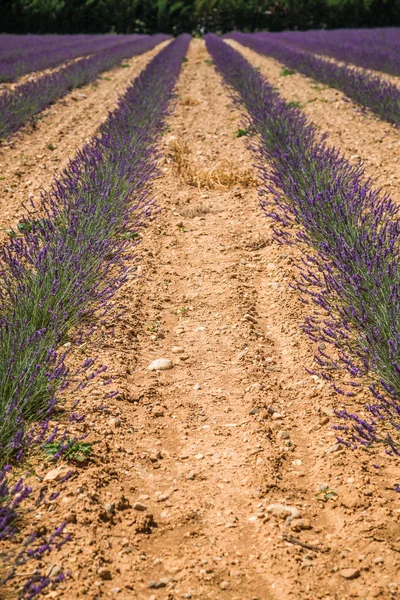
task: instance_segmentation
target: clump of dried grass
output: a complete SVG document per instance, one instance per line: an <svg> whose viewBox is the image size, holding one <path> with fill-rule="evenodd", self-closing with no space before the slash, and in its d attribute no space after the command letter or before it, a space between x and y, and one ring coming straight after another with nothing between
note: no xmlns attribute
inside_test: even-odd
<svg viewBox="0 0 400 600"><path fill-rule="evenodd" d="M249 187L254 187L259 184L251 169L243 169L238 167L233 161L226 159L223 160L210 169L199 169L190 161L190 150L186 142L178 141L173 141L169 147L169 156L172 162L175 174L179 176L184 180L186 184L201 189L230 189L236 186Z"/></svg>
<svg viewBox="0 0 400 600"><path fill-rule="evenodd" d="M180 100L180 104L184 106L196 106L200 104L202 102L196 98L192 96L185 96Z"/></svg>

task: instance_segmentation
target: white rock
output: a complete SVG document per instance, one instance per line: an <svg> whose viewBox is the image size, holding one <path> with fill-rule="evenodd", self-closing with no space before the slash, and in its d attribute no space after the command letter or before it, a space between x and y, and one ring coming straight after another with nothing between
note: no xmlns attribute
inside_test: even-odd
<svg viewBox="0 0 400 600"><path fill-rule="evenodd" d="M159 370L168 370L173 368L173 364L171 360L166 358L160 358L151 362L149 366L148 365L148 370L152 371Z"/></svg>
<svg viewBox="0 0 400 600"><path fill-rule="evenodd" d="M45 476L43 481L45 482L54 481L59 481L69 473L71 472L71 469L66 466L60 466L48 472Z"/></svg>
<svg viewBox="0 0 400 600"><path fill-rule="evenodd" d="M300 518L301 514L299 510L295 507L288 506L281 504L271 504L266 507L266 512L271 513L278 516L284 516L289 513L292 518Z"/></svg>
<svg viewBox="0 0 400 600"><path fill-rule="evenodd" d="M184 353L184 348L180 346L173 346L172 349L172 353L176 354L180 354Z"/></svg>
<svg viewBox="0 0 400 600"><path fill-rule="evenodd" d="M341 451L343 449L343 445L339 443L337 443L327 449L325 453L326 455Z"/></svg>

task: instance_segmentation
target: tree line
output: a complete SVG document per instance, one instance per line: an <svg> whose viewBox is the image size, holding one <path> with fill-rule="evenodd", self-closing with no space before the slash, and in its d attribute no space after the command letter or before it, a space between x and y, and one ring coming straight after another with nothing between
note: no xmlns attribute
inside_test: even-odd
<svg viewBox="0 0 400 600"><path fill-rule="evenodd" d="M322 28L400 26L400 0L2 0L1 31L11 33L147 33L164 32L176 35L182 32L210 31L222 33L234 30L247 31Z"/></svg>

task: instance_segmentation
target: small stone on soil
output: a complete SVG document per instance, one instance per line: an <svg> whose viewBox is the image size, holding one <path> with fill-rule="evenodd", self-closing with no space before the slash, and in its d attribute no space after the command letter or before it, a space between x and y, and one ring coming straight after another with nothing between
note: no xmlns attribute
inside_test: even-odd
<svg viewBox="0 0 400 600"><path fill-rule="evenodd" d="M300 518L301 514L299 510L295 507L288 506L281 504L271 504L266 507L265 511L278 516L285 516L289 513L291 517L295 519Z"/></svg>
<svg viewBox="0 0 400 600"><path fill-rule="evenodd" d="M45 482L52 481L58 481L69 474L71 471L70 467L65 466L61 466L48 472L45 476L43 481Z"/></svg>
<svg viewBox="0 0 400 600"><path fill-rule="evenodd" d="M180 346L173 346L172 349L172 353L176 354L180 354L184 353L184 348Z"/></svg>
<svg viewBox="0 0 400 600"><path fill-rule="evenodd" d="M291 523L291 527L294 531L307 530L311 529L312 527L310 521L307 519L294 519Z"/></svg>
<svg viewBox="0 0 400 600"><path fill-rule="evenodd" d="M229 588L229 583L226 581L224 581L220 583L220 587L223 591L224 590Z"/></svg>
<svg viewBox="0 0 400 600"><path fill-rule="evenodd" d="M151 589L158 589L166 587L168 580L165 578L164 578L159 581L150 581L148 585L148 588Z"/></svg>
<svg viewBox="0 0 400 600"><path fill-rule="evenodd" d="M112 575L110 570L105 567L100 567L98 571L98 574L101 579L105 581L110 580L112 579Z"/></svg>
<svg viewBox="0 0 400 600"><path fill-rule="evenodd" d="M140 511L145 511L147 510L147 506L144 504L140 502L136 502L133 507L135 510Z"/></svg>
<svg viewBox="0 0 400 600"><path fill-rule="evenodd" d="M106 512L111 514L115 512L115 504L113 503L105 503L104 502L103 507Z"/></svg>
<svg viewBox="0 0 400 600"><path fill-rule="evenodd" d="M166 358L160 358L151 362L149 366L148 365L148 370L152 371L159 370L168 370L173 368L173 364L171 360Z"/></svg>
<svg viewBox="0 0 400 600"><path fill-rule="evenodd" d="M339 443L332 446L326 450L326 454L329 454L337 452L343 449L343 445Z"/></svg>
<svg viewBox="0 0 400 600"><path fill-rule="evenodd" d="M340 571L340 575L345 579L350 580L358 578L361 572L357 569L349 568L347 569L343 569Z"/></svg>

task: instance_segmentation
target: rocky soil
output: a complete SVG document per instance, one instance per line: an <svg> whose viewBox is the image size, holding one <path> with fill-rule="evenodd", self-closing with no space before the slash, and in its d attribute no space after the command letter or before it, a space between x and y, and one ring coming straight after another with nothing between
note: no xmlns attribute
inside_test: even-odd
<svg viewBox="0 0 400 600"><path fill-rule="evenodd" d="M300 328L307 311L292 287L300 254L296 248L280 246L273 242L271 224L259 207L254 160L246 146L246 137L236 137L242 119L209 59L203 41L193 40L179 81L177 103L162 141L161 174L153 189L162 213L143 232L136 272L117 295L115 308L104 323L99 320L94 337L79 347L71 360L81 361L88 356L109 367L80 397L78 410L87 419L69 425L72 434L88 434L94 451L87 463L53 466L39 454L31 457L32 483L49 493L60 491L59 497L33 510L30 520L50 529L67 520L71 541L42 559L40 566L51 574L70 571L70 577L44 595L50 598L110 598L150 600L196 599L231 600L307 600L388 599L398 597L400 554L400 497L394 490L399 465L379 453L348 451L335 441L333 409L343 402L325 382L307 374L305 367L312 367L315 348ZM279 65L247 50L242 50L286 97L299 101L337 146L360 157L388 190L398 194L399 161L386 145L399 143L398 132L340 100L332 90L317 91L301 76L279 78ZM74 126L61 124L64 109L74 119L74 107L86 106L80 117L92 114L88 98L52 108L52 117L65 136L73 136ZM54 134L42 141L55 140L61 161L92 132L98 115L66 147ZM110 107L130 76L125 70L117 88L110 81L105 95ZM100 83L91 100L105 118L107 110ZM22 147L18 141L6 150L13 170ZM131 63L130 77L143 66L150 54ZM36 181L33 150L25 176ZM117 392L113 398L104 399L104 381L114 378L105 390ZM17 215L11 207L3 220ZM307 103L312 94L320 100ZM26 132L27 140L39 134ZM4 210L10 197L4 197Z"/></svg>

